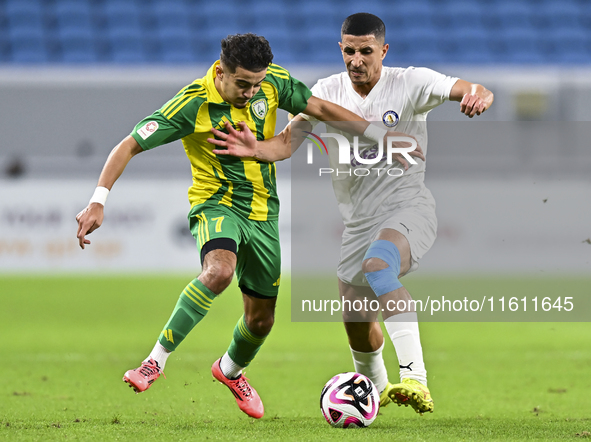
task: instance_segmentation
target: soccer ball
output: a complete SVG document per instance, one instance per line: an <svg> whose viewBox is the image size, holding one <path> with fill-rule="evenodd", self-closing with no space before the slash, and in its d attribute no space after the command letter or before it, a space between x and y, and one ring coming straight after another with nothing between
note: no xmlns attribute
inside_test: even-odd
<svg viewBox="0 0 591 442"><path fill-rule="evenodd" d="M367 427L374 421L378 413L380 400L380 395L372 381L367 377L361 374L352 372L338 374L326 383L321 393L320 400L320 407L326 421L333 426L341 428L356 427Z"/></svg>

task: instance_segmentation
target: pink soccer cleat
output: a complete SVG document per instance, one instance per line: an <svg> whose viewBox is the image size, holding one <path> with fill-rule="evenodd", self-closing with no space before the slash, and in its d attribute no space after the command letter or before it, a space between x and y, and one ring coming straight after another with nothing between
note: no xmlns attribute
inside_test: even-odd
<svg viewBox="0 0 591 442"><path fill-rule="evenodd" d="M142 362L142 365L138 368L133 370L129 370L124 374L123 381L129 384L129 386L135 390L136 394L147 390L151 385L161 374L164 375L163 371L159 367L157 363L154 359L150 359L150 360Z"/></svg>
<svg viewBox="0 0 591 442"><path fill-rule="evenodd" d="M248 380L241 374L239 378L235 379L228 379L223 373L220 367L221 357L212 366L212 376L230 389L234 395L239 408L245 413L250 416L257 419L262 417L264 413L264 409L263 404L256 390L249 385Z"/></svg>

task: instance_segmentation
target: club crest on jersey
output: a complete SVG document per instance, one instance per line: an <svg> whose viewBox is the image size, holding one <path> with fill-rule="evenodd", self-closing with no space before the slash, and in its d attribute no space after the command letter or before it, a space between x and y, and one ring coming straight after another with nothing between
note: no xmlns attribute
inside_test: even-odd
<svg viewBox="0 0 591 442"><path fill-rule="evenodd" d="M252 104L252 110L255 116L260 119L264 119L267 113L268 109L267 103L266 99L259 99Z"/></svg>
<svg viewBox="0 0 591 442"><path fill-rule="evenodd" d="M399 120L399 116L398 115L395 111L391 110L384 112L382 119L385 126L386 126L390 128L394 127L398 124Z"/></svg>
<svg viewBox="0 0 591 442"><path fill-rule="evenodd" d="M155 121L149 121L136 132L141 136L141 137L144 141L145 140L157 130L159 126L157 122Z"/></svg>

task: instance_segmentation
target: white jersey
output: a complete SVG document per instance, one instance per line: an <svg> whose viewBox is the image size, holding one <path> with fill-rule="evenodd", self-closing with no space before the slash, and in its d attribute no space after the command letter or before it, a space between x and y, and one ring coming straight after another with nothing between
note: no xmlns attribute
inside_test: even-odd
<svg viewBox="0 0 591 442"><path fill-rule="evenodd" d="M450 91L459 78L446 76L426 68L393 68L384 66L379 80L367 97L362 98L354 89L347 73L343 72L318 81L312 90L314 96L337 104L355 113L368 121L378 122L386 129L405 133L416 138L426 156L427 144L426 118L429 111L449 99ZM413 157L419 164L410 166L409 170L399 177L401 164L395 161L388 165L385 154L378 163L371 165L360 164L351 153L351 165L338 164L338 154L336 149L331 149L329 156L331 168L340 170L340 174L332 173L333 185L341 214L346 227L355 229L378 221L387 214L399 208L403 208L414 199L430 193L424 186L425 163L420 159ZM378 149L376 144L368 144L359 139L359 154L363 159L375 158ZM336 132L346 136L351 143L353 136L330 127L329 132ZM370 170L369 175L363 176L367 171L357 170L360 174L350 173L360 168ZM400 169L391 171L392 175L387 174L389 169ZM304 116L315 124L314 119Z"/></svg>

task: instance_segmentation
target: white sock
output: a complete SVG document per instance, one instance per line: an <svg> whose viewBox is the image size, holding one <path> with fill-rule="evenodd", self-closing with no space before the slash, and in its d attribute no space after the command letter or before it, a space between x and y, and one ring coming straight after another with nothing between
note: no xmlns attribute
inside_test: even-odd
<svg viewBox="0 0 591 442"><path fill-rule="evenodd" d="M380 393L386 388L388 381L387 371L382 356L382 351L384 347L384 342L378 350L371 352L360 352L350 348L354 363L355 371L368 377L373 382Z"/></svg>
<svg viewBox="0 0 591 442"><path fill-rule="evenodd" d="M150 354L144 361L148 361L149 359L153 359L157 362L160 369L163 370L167 360L171 353L171 352L161 345L158 340Z"/></svg>
<svg viewBox="0 0 591 442"><path fill-rule="evenodd" d="M242 371L245 367L242 367L236 364L229 356L227 352L222 356L220 363L220 368L223 374L229 379L237 379L241 375Z"/></svg>
<svg viewBox="0 0 591 442"><path fill-rule="evenodd" d="M384 324L394 346L399 362L401 380L407 378L414 379L427 386L427 374L424 363L416 312L409 312L392 316L385 321Z"/></svg>

